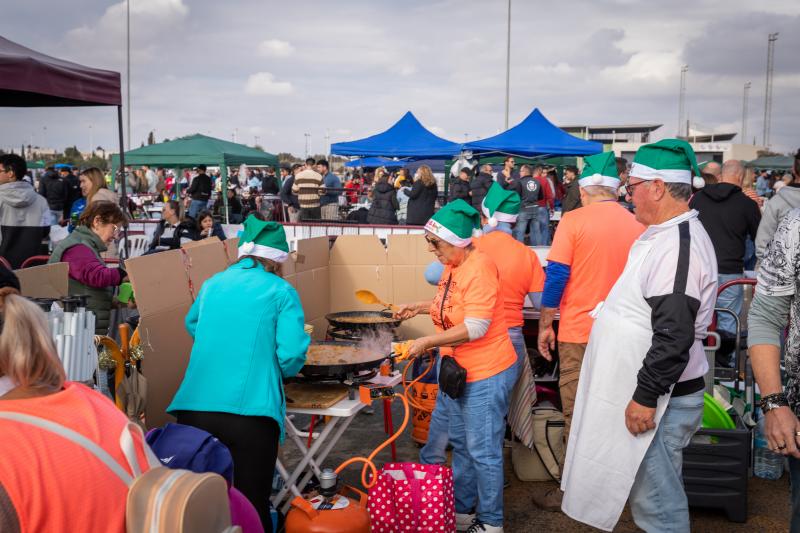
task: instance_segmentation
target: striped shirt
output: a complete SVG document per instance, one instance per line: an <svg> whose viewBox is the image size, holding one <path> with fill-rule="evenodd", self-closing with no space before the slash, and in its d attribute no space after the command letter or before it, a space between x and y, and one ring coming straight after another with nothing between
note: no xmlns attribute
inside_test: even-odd
<svg viewBox="0 0 800 533"><path fill-rule="evenodd" d="M312 209L320 207L320 195L324 194L323 179L320 174L312 170L305 170L300 172L296 175L292 190L298 197L301 209Z"/></svg>

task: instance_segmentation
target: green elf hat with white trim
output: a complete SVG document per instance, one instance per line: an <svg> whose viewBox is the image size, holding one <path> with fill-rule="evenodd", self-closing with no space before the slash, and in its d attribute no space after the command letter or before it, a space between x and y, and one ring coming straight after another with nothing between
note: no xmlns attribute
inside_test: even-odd
<svg viewBox="0 0 800 533"><path fill-rule="evenodd" d="M482 212L486 216L491 227L496 227L499 222L504 222L513 223L517 220L521 202L520 197L516 192L504 189L497 182L493 182L488 191L482 203L481 208Z"/></svg>
<svg viewBox="0 0 800 533"><path fill-rule="evenodd" d="M238 250L238 258L249 255L259 257L282 263L288 258L289 248L284 228L281 224L273 221L263 221L251 215L244 221L244 230L241 235Z"/></svg>
<svg viewBox="0 0 800 533"><path fill-rule="evenodd" d="M603 153L592 155L584 158L584 166L578 182L580 187L597 186L601 186L610 187L616 189L620 187L620 179L618 175L615 156L614 152L603 152Z"/></svg>
<svg viewBox="0 0 800 533"><path fill-rule="evenodd" d="M457 199L447 204L434 214L425 225L424 229L439 238L450 244L460 248L467 247L471 242L473 236L479 236L481 232L480 214L475 209L462 199Z"/></svg>
<svg viewBox="0 0 800 533"><path fill-rule="evenodd" d="M645 180L651 180L660 179L667 183L680 183L692 185L696 188L702 188L705 182L701 178L694 151L688 142L678 139L664 139L657 142L640 147L634 157L629 176Z"/></svg>

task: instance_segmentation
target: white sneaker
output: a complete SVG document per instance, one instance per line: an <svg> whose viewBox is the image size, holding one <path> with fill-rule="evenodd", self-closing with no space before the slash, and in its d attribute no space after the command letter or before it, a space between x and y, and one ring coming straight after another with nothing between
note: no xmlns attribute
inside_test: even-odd
<svg viewBox="0 0 800 533"><path fill-rule="evenodd" d="M456 513L456 532L466 532L472 525L475 521L476 517L475 513L468 514L464 514Z"/></svg>
<svg viewBox="0 0 800 533"><path fill-rule="evenodd" d="M476 519L470 527L465 533L503 533L504 531L503 526L493 526L485 524L480 521Z"/></svg>

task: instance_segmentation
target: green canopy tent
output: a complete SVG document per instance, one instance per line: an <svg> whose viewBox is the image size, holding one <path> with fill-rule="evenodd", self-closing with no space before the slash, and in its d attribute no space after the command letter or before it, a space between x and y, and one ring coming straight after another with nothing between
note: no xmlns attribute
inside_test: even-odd
<svg viewBox="0 0 800 533"><path fill-rule="evenodd" d="M125 152L124 157L126 165L135 166L145 165L178 168L193 167L197 165L218 166L221 172L222 190L226 190L228 182L227 166L237 167L242 164L258 166L278 166L277 156L248 146L199 134L195 134L173 140L140 148ZM112 176L116 176L116 170L119 164L118 154L112 155ZM222 194L223 199L227 222L228 218L228 207L227 194ZM180 183L180 178L176 175L176 183Z"/></svg>
<svg viewBox="0 0 800 533"><path fill-rule="evenodd" d="M29 169L42 169L46 168L46 164L44 160L37 160L33 161L26 161L27 167Z"/></svg>
<svg viewBox="0 0 800 533"><path fill-rule="evenodd" d="M790 156L765 156L750 161L746 163L746 166L750 168L777 170L788 170L792 169L794 162L794 158Z"/></svg>

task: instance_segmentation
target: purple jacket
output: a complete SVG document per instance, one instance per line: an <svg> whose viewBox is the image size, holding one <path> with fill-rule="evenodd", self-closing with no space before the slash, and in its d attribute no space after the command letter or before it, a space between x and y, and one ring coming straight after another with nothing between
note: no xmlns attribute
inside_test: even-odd
<svg viewBox="0 0 800 533"><path fill-rule="evenodd" d="M113 287L119 285L123 276L123 271L116 268L109 268L100 260L96 257L91 249L87 246L82 244L78 244L67 249L63 254L61 261L69 263L69 277L83 284L93 288L100 288Z"/></svg>

